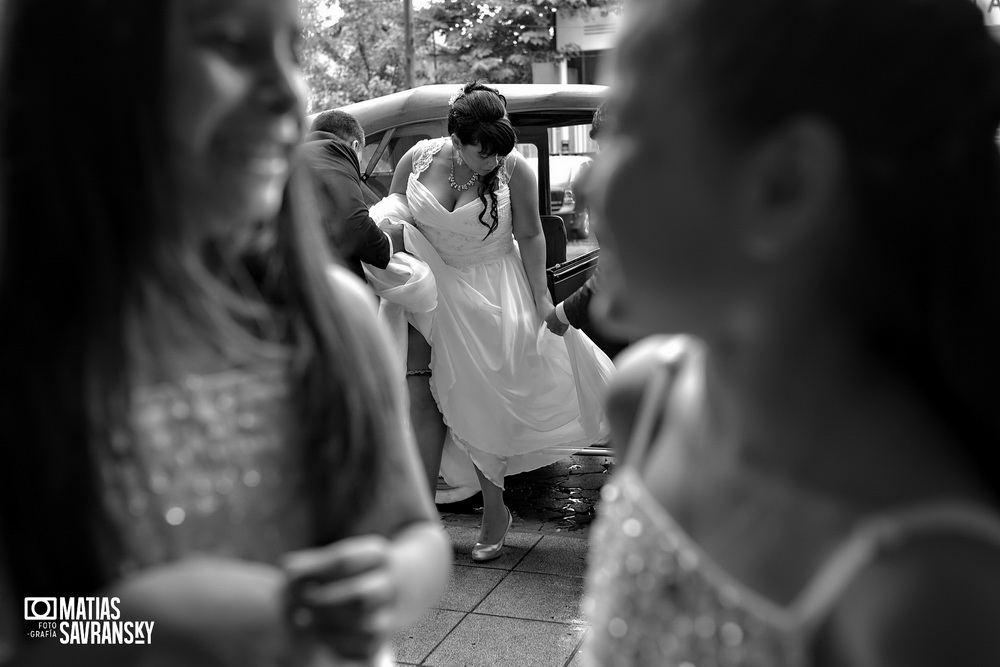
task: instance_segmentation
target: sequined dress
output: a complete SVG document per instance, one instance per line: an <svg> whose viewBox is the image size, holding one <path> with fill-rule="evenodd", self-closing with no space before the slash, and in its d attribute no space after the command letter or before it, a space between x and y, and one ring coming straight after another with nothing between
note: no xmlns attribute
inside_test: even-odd
<svg viewBox="0 0 1000 667"><path fill-rule="evenodd" d="M446 210L419 178L449 139L443 138L417 143L406 191L407 204L418 234L407 236L407 250L429 264L438 286L437 307L430 313L414 315L411 321L431 344L431 389L450 431L442 462L442 473L452 485L479 488L472 462L493 482L502 487L504 476L544 466L587 446L607 439L609 429L603 410L602 396L614 368L609 358L581 332L572 328L563 339L553 334L539 321L513 232L509 181L512 168L529 168L512 154L500 162L497 196L498 228L487 236L487 228L478 219L483 206L477 198L451 211Z"/></svg>
<svg viewBox="0 0 1000 667"><path fill-rule="evenodd" d="M303 492L304 459L294 436L287 363L275 361L211 374L190 374L181 381L138 387L133 392L129 431L115 434L110 447L98 448L97 461L103 483L105 508L122 543L120 552L105 554L109 579L146 567L193 555L208 555L271 563L286 552L314 546L314 512ZM388 645L368 662L349 661L327 654L310 663L316 667L392 667L395 663Z"/></svg>
<svg viewBox="0 0 1000 667"><path fill-rule="evenodd" d="M97 447L105 506L122 541L124 554L109 554L109 575L119 575L138 568L194 554L208 554L269 562L288 550L310 545L312 525L300 482L303 462L289 435L291 423L285 363L275 363L205 375L189 375L181 381L139 387L133 392L130 433L115 434L109 447Z"/></svg>
<svg viewBox="0 0 1000 667"><path fill-rule="evenodd" d="M584 667L807 667L812 664L812 638L855 575L888 549L904 547L908 539L924 532L969 534L1000 547L1000 518L992 510L963 501L930 503L863 520L833 552L790 604L780 604L754 591L713 561L671 516L649 490L635 462L620 464L611 481L603 487L599 516L592 529L584 611L592 626L582 653ZM634 439L650 437L659 399L644 401L635 420ZM660 359L675 358L675 351L666 350Z"/></svg>

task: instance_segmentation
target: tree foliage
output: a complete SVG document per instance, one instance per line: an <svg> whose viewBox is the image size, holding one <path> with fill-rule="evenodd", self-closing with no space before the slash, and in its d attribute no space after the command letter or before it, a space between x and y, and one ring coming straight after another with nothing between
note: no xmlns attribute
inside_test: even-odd
<svg viewBox="0 0 1000 667"><path fill-rule="evenodd" d="M619 7L621 0L486 0L478 3L467 0L433 0L413 12L415 83L456 83L479 77L495 83L531 82L531 63L565 58L577 52L571 47L558 52L555 46L555 20L557 11L576 12L597 8L607 11ZM304 37L302 52L303 67L310 90L309 110L316 111L401 90L406 86L404 41L403 0L300 0Z"/></svg>
<svg viewBox="0 0 1000 667"><path fill-rule="evenodd" d="M309 108L314 111L375 97L400 90L405 86L403 8L402 0L339 0L339 11L331 11L331 0L299 0L304 33L302 52L302 63L309 89Z"/></svg>
<svg viewBox="0 0 1000 667"><path fill-rule="evenodd" d="M556 12L560 11L574 13L594 8L607 9L615 3L608 0L494 0L490 2L472 3L462 0L442 0L429 5L420 12L420 19L424 33L444 55L445 66L437 68L426 77L436 82L460 82L471 77L484 78L496 83L526 83L531 81L531 63L563 58L578 54L579 49L572 47L557 50L555 44Z"/></svg>

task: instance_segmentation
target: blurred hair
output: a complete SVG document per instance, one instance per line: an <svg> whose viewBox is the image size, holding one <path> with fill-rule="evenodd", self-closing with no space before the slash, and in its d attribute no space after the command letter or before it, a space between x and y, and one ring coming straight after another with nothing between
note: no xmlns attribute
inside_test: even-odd
<svg viewBox="0 0 1000 667"><path fill-rule="evenodd" d="M365 145L365 133L360 123L352 115L340 110L330 110L321 113L315 118L310 131L331 133L348 142L356 140Z"/></svg>
<svg viewBox="0 0 1000 667"><path fill-rule="evenodd" d="M248 272L256 281L250 297L225 278L225 252L183 248L174 184L170 173L164 97L169 0L53 0L7 0L0 39L0 205L0 319L0 525L17 595L36 595L40 590L73 596L97 589L108 575L98 555L119 549L102 505L92 453L129 429L130 381L136 355L163 355L177 339L207 341L223 359L270 359L278 348L291 360L292 409L297 411L309 494L316 502L316 543L329 541L371 498L378 443L384 442L392 408L384 390L391 372L367 343L373 333L350 316L325 275L328 258L318 224L303 219L296 199L307 194L294 178L279 219L261 223L232 268ZM70 133L55 132L69 99L78 122ZM162 311L169 313L172 332L162 333L150 325ZM42 50L36 42L40 33L52 38Z"/></svg>
<svg viewBox="0 0 1000 667"><path fill-rule="evenodd" d="M506 108L506 98L497 90L477 80L466 84L461 88L460 94L450 105L447 125L448 133L456 135L463 145L479 144L481 154L505 156L510 154L516 142L516 133L507 115ZM478 195L484 207L479 216L479 221L489 228L488 234L493 232L499 224L496 195L499 163L497 168L479 182ZM484 216L488 208L492 223L485 223ZM486 199L487 193L491 199L488 206Z"/></svg>
<svg viewBox="0 0 1000 667"><path fill-rule="evenodd" d="M734 140L750 145L793 118L807 116L824 120L838 133L847 155L847 174L857 216L850 234L853 256L845 258L839 298L867 346L929 400L965 445L969 459L1000 500L1000 425L995 404L1000 373L1000 260L1000 163L995 137L1000 117L1000 46L987 34L982 13L974 3L961 0L700 0L682 4L670 38L686 60L689 84L700 93L714 124ZM644 53L663 48L663 31L643 43Z"/></svg>

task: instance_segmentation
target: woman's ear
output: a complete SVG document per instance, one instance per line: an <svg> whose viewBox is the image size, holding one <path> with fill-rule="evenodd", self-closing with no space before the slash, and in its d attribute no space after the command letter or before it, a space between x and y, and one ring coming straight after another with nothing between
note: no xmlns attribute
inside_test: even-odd
<svg viewBox="0 0 1000 667"><path fill-rule="evenodd" d="M800 244L813 237L829 218L829 213L842 204L843 191L842 187L845 157L839 135L829 123L820 119L805 117L787 123L773 133L758 146L748 165L748 172L744 242L748 256L761 261L772 261L796 250Z"/></svg>

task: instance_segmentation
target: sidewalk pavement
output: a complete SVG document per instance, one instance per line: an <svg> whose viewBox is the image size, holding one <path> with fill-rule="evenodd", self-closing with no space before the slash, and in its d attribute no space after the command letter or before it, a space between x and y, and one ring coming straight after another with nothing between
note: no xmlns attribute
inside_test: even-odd
<svg viewBox="0 0 1000 667"><path fill-rule="evenodd" d="M515 519L501 557L486 563L474 563L469 554L479 535L480 509L473 498L467 503L440 507L443 521L454 548L454 567L446 593L422 620L393 639L398 664L443 667L581 667L579 650L589 627L580 610L586 567L589 529L599 491L613 463L608 457L575 456L542 469L508 478L505 497Z"/></svg>
<svg viewBox="0 0 1000 667"><path fill-rule="evenodd" d="M507 537L505 549L499 559L481 564L473 563L469 554L478 536L478 527L445 525L456 552L451 580L443 597L420 622L395 637L394 644L398 664L444 667L579 667L579 646L588 629L579 608L583 588L588 541L580 536L564 536L519 530L516 523Z"/></svg>

